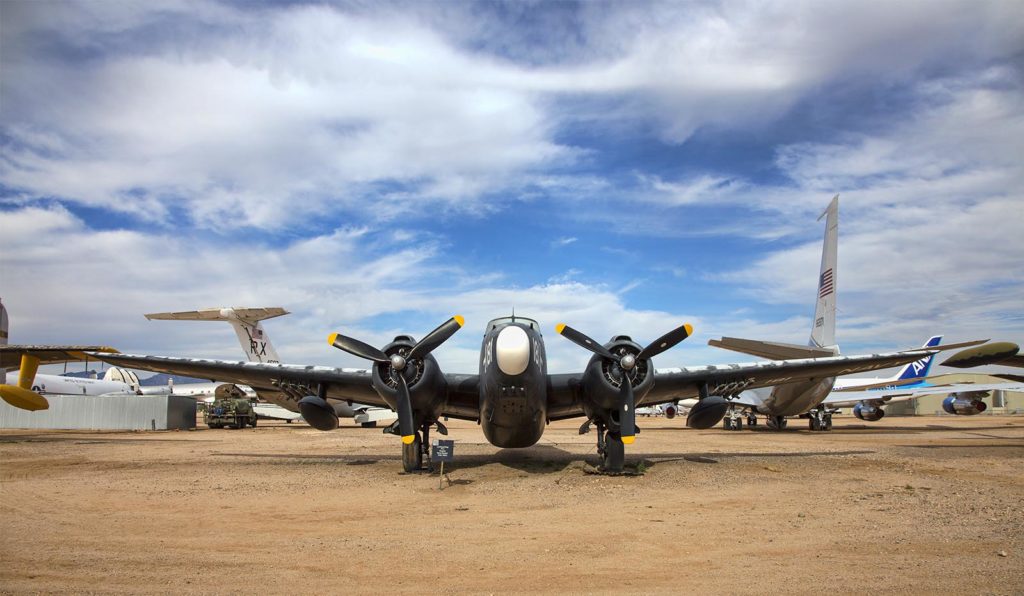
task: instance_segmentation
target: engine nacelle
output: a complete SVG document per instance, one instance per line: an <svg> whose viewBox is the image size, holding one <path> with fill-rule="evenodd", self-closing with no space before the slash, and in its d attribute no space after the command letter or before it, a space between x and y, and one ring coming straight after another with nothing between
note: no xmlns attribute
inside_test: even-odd
<svg viewBox="0 0 1024 596"><path fill-rule="evenodd" d="M666 404L663 408L663 413L667 419L671 419L675 418L678 412L677 407L673 404Z"/></svg>
<svg viewBox="0 0 1024 596"><path fill-rule="evenodd" d="M974 415L982 413L987 409L987 405L979 399L973 398L964 398L954 394L943 400L942 404L943 410L950 414L959 415Z"/></svg>
<svg viewBox="0 0 1024 596"><path fill-rule="evenodd" d="M590 409L595 409L601 412L618 412L619 404L619 395L623 372L617 362L610 362L595 354L589 361L581 381L582 388ZM629 374L632 384L635 398L638 406L642 406L641 400L653 385L653 370L650 359L636 361L636 365ZM638 355L642 348L626 336L617 336L603 346L617 357L627 354Z"/></svg>
<svg viewBox="0 0 1024 596"><path fill-rule="evenodd" d="M885 416L885 410L882 408L866 402L858 402L853 408L853 413L858 419L866 421L877 421Z"/></svg>
<svg viewBox="0 0 1024 596"><path fill-rule="evenodd" d="M309 395L302 398L298 404L299 409L303 417L308 424L318 430L325 431L329 431L337 429L339 425L339 418L333 407L320 397L315 395Z"/></svg>
<svg viewBox="0 0 1024 596"><path fill-rule="evenodd" d="M414 410L426 412L435 410L445 394L445 378L433 356L428 354L426 357L408 362L403 373L405 378ZM393 410L397 410L397 383L392 377L391 365L387 363L380 363L373 366L372 373L372 383L374 388ZM384 347L383 352L389 356L397 354L406 356L415 344L411 336L397 336L393 342Z"/></svg>
<svg viewBox="0 0 1024 596"><path fill-rule="evenodd" d="M689 411L687 418L686 426L697 429L708 429L713 427L719 423L724 417L731 402L719 396L710 396L697 402Z"/></svg>

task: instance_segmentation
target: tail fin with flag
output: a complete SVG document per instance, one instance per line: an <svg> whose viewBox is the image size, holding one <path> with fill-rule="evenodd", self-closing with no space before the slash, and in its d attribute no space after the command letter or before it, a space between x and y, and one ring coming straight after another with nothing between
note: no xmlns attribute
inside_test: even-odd
<svg viewBox="0 0 1024 596"><path fill-rule="evenodd" d="M837 193L819 219L826 217L826 224L820 269L816 307L809 345L820 348L834 348L837 352L835 337L836 315L837 259L838 237L838 195Z"/></svg>

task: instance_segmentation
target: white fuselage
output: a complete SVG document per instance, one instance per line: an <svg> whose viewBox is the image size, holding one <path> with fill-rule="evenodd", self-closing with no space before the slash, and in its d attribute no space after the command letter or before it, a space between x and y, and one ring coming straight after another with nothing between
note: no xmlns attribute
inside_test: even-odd
<svg viewBox="0 0 1024 596"><path fill-rule="evenodd" d="M51 394L78 395L135 395L136 391L129 385L122 382L87 378L69 377L57 375L37 374L33 381L32 390L42 395ZM6 373L6 384L17 385L19 373L15 371Z"/></svg>

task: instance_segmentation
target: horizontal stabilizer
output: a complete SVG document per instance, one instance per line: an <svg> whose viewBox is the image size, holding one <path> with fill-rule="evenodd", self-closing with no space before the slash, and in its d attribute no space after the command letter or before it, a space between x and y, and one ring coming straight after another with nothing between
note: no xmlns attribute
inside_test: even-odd
<svg viewBox="0 0 1024 596"><path fill-rule="evenodd" d="M726 337L719 340L713 339L708 341L708 345L772 360L781 360L828 357L835 356L835 353L831 350L810 346L804 346L793 344Z"/></svg>
<svg viewBox="0 0 1024 596"><path fill-rule="evenodd" d="M255 322L290 314L283 307L263 307L259 308L237 307L228 307L226 308L211 308L189 311L154 313L146 314L145 317L150 320L186 320L209 321L226 321L239 320L251 322Z"/></svg>

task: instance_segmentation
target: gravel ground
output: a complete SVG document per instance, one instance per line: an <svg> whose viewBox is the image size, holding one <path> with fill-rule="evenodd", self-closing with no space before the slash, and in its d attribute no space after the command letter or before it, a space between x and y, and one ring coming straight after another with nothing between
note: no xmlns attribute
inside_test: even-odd
<svg viewBox="0 0 1024 596"><path fill-rule="evenodd" d="M785 432L685 429L681 420L640 419L641 436L627 451L627 463L640 467L643 475L612 477L592 474L595 434L578 435L579 420L551 424L540 444L525 450L501 450L487 444L474 423L449 422L457 458L446 474L402 474L398 440L377 430L348 427L326 434L298 424L263 423L255 429L152 432L0 431L0 592L241 593L373 592L732 593L969 593L1024 594L1024 418L983 417L888 418L874 424L840 417L831 433L812 433L799 424Z"/></svg>

